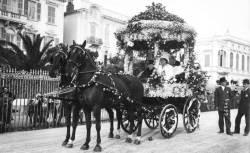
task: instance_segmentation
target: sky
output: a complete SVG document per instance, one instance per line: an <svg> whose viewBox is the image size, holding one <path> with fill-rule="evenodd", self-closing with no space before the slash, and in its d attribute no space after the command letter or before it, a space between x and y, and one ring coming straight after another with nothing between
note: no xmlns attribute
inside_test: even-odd
<svg viewBox="0 0 250 153"><path fill-rule="evenodd" d="M184 19L185 21L195 29L198 34L198 38L208 37L216 35L222 35L227 33L227 30L232 35L236 37L244 39L250 41L250 0L87 0L102 6L102 7L116 12L127 16L132 17L147 9L145 6L149 5L153 2L157 3L161 3L165 6L167 11L177 15ZM81 1L79 0L73 0L76 1Z"/></svg>

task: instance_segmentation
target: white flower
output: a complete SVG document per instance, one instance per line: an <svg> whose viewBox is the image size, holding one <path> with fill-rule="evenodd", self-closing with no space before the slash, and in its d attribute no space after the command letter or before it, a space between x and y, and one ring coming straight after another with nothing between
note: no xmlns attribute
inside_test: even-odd
<svg viewBox="0 0 250 153"><path fill-rule="evenodd" d="M130 41L127 43L128 46L133 47L134 46L134 42Z"/></svg>

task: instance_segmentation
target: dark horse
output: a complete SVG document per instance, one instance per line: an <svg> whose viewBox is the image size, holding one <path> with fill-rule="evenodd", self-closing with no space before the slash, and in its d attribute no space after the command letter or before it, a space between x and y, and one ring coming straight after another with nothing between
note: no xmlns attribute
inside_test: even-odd
<svg viewBox="0 0 250 153"><path fill-rule="evenodd" d="M67 100L62 100L62 107L65 112L66 117L66 121L67 131L66 138L63 143L62 146L67 146L65 147L72 148L73 146L73 142L75 139L75 134L78 123L79 116L79 112L82 106L78 103L80 102L75 102ZM59 86L60 88L64 88L70 85L72 78L71 76L66 76L65 69L67 61L67 47L63 48L58 48L58 50L54 53L52 55L50 59L49 66L48 65L49 73L50 77L55 77L59 74L61 78ZM76 99L75 96L76 92L73 90L59 95L60 98L69 99ZM73 120L72 125L73 129L72 134L70 139L71 112L73 112ZM63 114L61 112L60 119Z"/></svg>
<svg viewBox="0 0 250 153"><path fill-rule="evenodd" d="M91 112L93 110L96 121L97 139L97 143L93 151L101 151L101 145L100 147L101 140L100 136L101 124L100 120L102 108L108 108L116 106L120 106L120 104L123 104L124 108L129 114L130 128L129 136L126 138L126 142L131 143L132 139L134 119L134 111L136 111L139 117L138 124L138 130L137 137L134 144L140 144L141 129L142 121L142 109L141 105L143 96L143 86L141 82L135 77L127 75L115 76L98 71L94 61L90 55L89 51L85 49L86 41L82 45L76 46L70 51L66 68L66 71L74 76L73 84L74 83L78 90L78 99L82 106L85 114L86 122L87 134L86 141L81 148L83 150L89 149L90 136L91 124ZM111 124L110 133L113 133L113 125ZM117 119L119 124L121 117L120 115ZM110 123L112 124L112 118Z"/></svg>

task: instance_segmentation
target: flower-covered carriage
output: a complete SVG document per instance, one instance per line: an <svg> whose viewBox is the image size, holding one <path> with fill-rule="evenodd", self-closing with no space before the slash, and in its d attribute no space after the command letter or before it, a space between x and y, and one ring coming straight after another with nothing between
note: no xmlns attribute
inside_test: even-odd
<svg viewBox="0 0 250 153"><path fill-rule="evenodd" d="M153 3L152 6L148 6L146 11L135 16L130 20L128 25L124 28L119 29L115 34L118 41L118 46L120 49L125 51L125 64L124 68L126 73L133 74L133 61L135 61L135 55L145 60L153 59L158 63L159 58L163 53L167 53L179 61L179 65L183 68L182 77L180 78L173 78L164 82L159 81L155 78L149 78L147 82L144 82L144 97L142 106L144 111L144 120L147 126L152 129L157 128L160 124L160 129L163 136L167 138L170 138L176 130L178 122L178 112L183 113L183 122L185 130L189 133L194 132L199 123L200 109L199 95L205 92L207 80L206 72L202 71L200 65L195 62L194 46L195 42L196 33L191 26L190 26L181 18L166 11L162 5ZM128 131L128 121L125 109L123 112L123 121L122 126L124 131ZM168 62L174 66L175 66L173 60ZM134 120L135 126L134 130L136 130L136 121Z"/></svg>

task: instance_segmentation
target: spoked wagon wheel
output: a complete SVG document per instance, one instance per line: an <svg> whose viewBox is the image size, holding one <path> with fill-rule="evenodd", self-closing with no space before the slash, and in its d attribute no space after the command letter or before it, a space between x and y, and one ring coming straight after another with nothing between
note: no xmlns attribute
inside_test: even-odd
<svg viewBox="0 0 250 153"><path fill-rule="evenodd" d="M169 104L165 106L162 110L160 116L160 121L159 119L160 126L160 130L162 134L165 138L169 138L172 137L172 136L176 130L178 123L178 114L177 110L175 106L171 104Z"/></svg>
<svg viewBox="0 0 250 153"><path fill-rule="evenodd" d="M122 119L121 126L123 130L127 133L129 133L130 127L129 117L127 111L123 109L122 110ZM133 131L134 132L137 130L138 126L138 116L136 112L135 111L135 115L134 113L135 117Z"/></svg>
<svg viewBox="0 0 250 153"><path fill-rule="evenodd" d="M183 115L183 122L184 128L186 131L186 132L190 133L194 132L199 124L200 112L200 103L198 99L193 97L192 97L187 99L185 105L184 104Z"/></svg>
<svg viewBox="0 0 250 153"><path fill-rule="evenodd" d="M145 123L148 127L152 129L156 129L159 125L159 116L156 111L155 113L154 110L150 111L151 110L147 111L144 113L144 119Z"/></svg>

